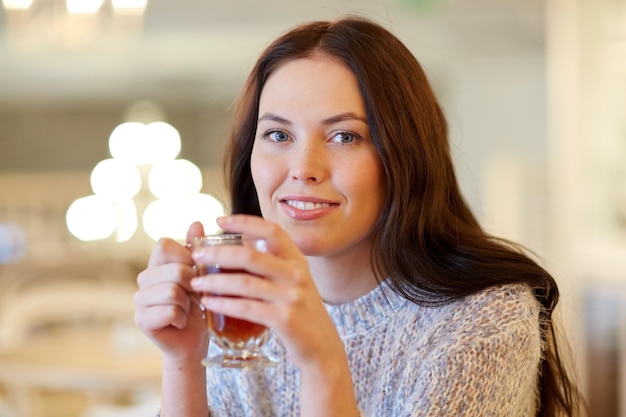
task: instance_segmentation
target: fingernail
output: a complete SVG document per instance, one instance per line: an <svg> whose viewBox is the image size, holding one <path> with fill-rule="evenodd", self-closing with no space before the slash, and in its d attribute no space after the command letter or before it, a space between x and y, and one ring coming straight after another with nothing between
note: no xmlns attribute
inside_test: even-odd
<svg viewBox="0 0 626 417"><path fill-rule="evenodd" d="M217 218L217 222L221 225L230 223L232 222L232 218L229 216L221 216Z"/></svg>
<svg viewBox="0 0 626 417"><path fill-rule="evenodd" d="M202 280L199 278L195 278L190 281L191 288L196 289L196 290L201 288L202 284Z"/></svg>

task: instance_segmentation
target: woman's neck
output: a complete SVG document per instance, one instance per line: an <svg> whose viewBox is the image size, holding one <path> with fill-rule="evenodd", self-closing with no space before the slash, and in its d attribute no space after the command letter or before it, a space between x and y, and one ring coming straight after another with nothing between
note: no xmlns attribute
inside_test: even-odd
<svg viewBox="0 0 626 417"><path fill-rule="evenodd" d="M379 285L374 276L369 257L370 254L354 253L331 256L307 257L310 269L320 295L325 302L331 304L341 304L349 302L358 298L368 293Z"/></svg>

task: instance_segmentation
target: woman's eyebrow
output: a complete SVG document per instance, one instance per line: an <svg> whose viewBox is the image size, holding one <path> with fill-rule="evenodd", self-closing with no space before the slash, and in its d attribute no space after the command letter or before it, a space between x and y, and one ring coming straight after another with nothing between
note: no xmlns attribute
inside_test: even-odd
<svg viewBox="0 0 626 417"><path fill-rule="evenodd" d="M290 125L292 125L290 121L284 118L273 113L264 113L258 120L259 122L268 120L283 124Z"/></svg>
<svg viewBox="0 0 626 417"><path fill-rule="evenodd" d="M347 113L342 113L328 118L323 120L323 124L332 124L344 121L355 120L360 121L367 124L366 118L358 115L352 112L345 112Z"/></svg>
<svg viewBox="0 0 626 417"><path fill-rule="evenodd" d="M322 120L322 123L328 125L344 121L356 120L367 124L366 118L358 115L352 112L344 112L346 113L341 113ZM258 122L265 121L272 121L283 124L288 125L293 124L288 120L276 114L272 113L265 113L259 117Z"/></svg>

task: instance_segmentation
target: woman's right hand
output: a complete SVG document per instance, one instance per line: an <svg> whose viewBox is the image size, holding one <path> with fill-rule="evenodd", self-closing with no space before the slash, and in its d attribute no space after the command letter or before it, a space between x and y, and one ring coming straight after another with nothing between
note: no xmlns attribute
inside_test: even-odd
<svg viewBox="0 0 626 417"><path fill-rule="evenodd" d="M208 329L199 302L199 296L190 288L190 280L197 275L194 266L190 251L184 246L171 239L163 238L158 241L153 250L146 269L139 274L137 280L139 288L134 297L136 324L147 337L167 356L178 359L189 359L205 356L208 348ZM188 242L197 236L202 236L204 232L202 225L197 222L190 226L187 236Z"/></svg>

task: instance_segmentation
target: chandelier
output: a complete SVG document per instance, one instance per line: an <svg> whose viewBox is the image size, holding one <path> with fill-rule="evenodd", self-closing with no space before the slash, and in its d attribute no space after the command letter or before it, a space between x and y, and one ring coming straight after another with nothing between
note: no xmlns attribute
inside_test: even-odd
<svg viewBox="0 0 626 417"><path fill-rule="evenodd" d="M201 192L203 182L201 170L190 161L178 158L181 148L181 138L176 128L163 120L155 104L147 101L141 101L131 106L126 120L113 129L109 138L109 149L112 156L97 163L91 172L90 181L93 194L79 198L70 205L66 214L67 228L74 236L83 241L108 240L122 242L130 240L141 227L146 235L155 241L164 236L181 240L185 238L187 229L192 222L201 221L210 233L218 231L215 219L224 214L224 205L215 197Z"/></svg>
<svg viewBox="0 0 626 417"><path fill-rule="evenodd" d="M33 0L3 0L2 3L5 10L16 11L31 11L35 13L40 12L42 9L52 7L59 4L59 1L41 0L37 1ZM104 0L65 0L64 2L68 13L77 14L93 14L99 12L103 5ZM143 14L147 5L147 0L111 0L111 5L114 13L122 15L129 14Z"/></svg>
<svg viewBox="0 0 626 417"><path fill-rule="evenodd" d="M6 24L6 31L7 39L20 45L24 43L41 44L54 44L67 47L80 46L97 38L108 39L117 36L130 36L141 32L143 21L143 16L147 7L147 0L2 0Z"/></svg>

